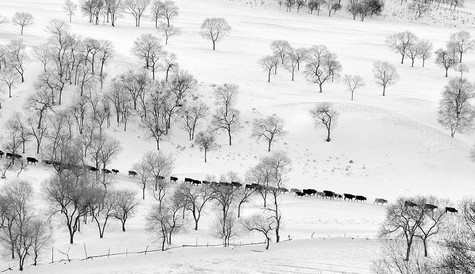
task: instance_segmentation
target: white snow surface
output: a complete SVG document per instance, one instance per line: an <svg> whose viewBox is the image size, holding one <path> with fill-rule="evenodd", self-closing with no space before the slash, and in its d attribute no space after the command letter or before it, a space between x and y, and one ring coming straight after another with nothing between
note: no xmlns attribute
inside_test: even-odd
<svg viewBox="0 0 475 274"><path fill-rule="evenodd" d="M424 67L399 64L399 56L386 47L385 38L394 32L410 30L422 38L432 40L435 49L444 46L451 33L465 28L457 28L369 19L365 22L354 21L346 18L287 13L282 10L247 6L238 1L218 0L176 0L181 12L174 23L183 33L172 38L165 49L176 54L181 67L194 75L200 82L199 94L212 106L213 84L234 83L240 86L238 106L246 126L236 136L232 147L227 146L225 135L219 137L220 148L208 154L208 164L203 162L201 152L189 143L183 130L176 128L163 143L162 150L175 158L175 176L202 179L208 174L220 175L232 170L242 175L266 153L265 145L250 138L250 126L253 118L274 113L284 118L288 135L273 148L286 151L292 160L292 169L286 183L287 187L326 189L369 196L369 203L359 203L301 198L286 195L283 199L283 239L292 238L266 251L260 245L234 248L186 248L142 255L121 256L82 262L85 246L89 254L143 250L148 246L156 249L158 245L145 230L145 216L150 205L149 200L141 203L137 216L130 220L127 233L122 233L117 223L112 222L103 239L98 239L95 224L85 225L73 246L67 245L67 235L58 218L53 219L55 259L65 258L58 250L66 252L74 259L72 263L48 264L51 254L45 254L40 266L27 268L26 273L192 273L206 272L227 273L369 273L371 262L377 255L378 243L375 239L385 213L383 207L370 204L375 197L394 199L402 195L433 195L456 202L474 193L475 168L469 154L473 143L473 133L460 134L453 139L437 122L437 108L446 80L441 69L430 59ZM270 51L270 42L285 38L295 47L306 47L322 43L339 56L345 74L361 74L367 85L359 90L353 103L341 80L326 86L323 95L299 73L293 83L288 72L281 70L271 83L267 83L265 74L256 62ZM72 31L80 36L111 40L117 54L108 69L111 77L140 63L131 53L132 42L143 33L157 33L147 13L140 28L135 28L129 14L120 18L116 29L106 25L89 25L86 18L77 15L73 18ZM0 0L1 14L10 17L16 11L32 12L36 24L25 28L24 40L29 47L45 42L47 23L53 19L66 19L61 0ZM127 132L115 126L108 131L122 143L122 149L111 166L125 172L148 151L155 149L153 141L147 139L136 123L132 122ZM26 68L26 82L14 90L14 98L8 99L4 93L0 120L4 123L15 111L20 111L28 95L34 92L33 84L41 65L32 58ZM341 114L331 143L324 142L324 129L315 128L308 112L317 102L332 102ZM232 27L231 35L219 43L215 52L211 52L209 43L200 37L198 28L206 17L225 17ZM388 61L396 66L401 80L389 89L386 97L382 97L372 77L372 63L378 60ZM179 233L173 241L177 244L214 244L220 241L213 236L212 213L204 215L199 232L189 230ZM44 167L30 167L20 176L32 181L39 210L46 210L40 187L52 172ZM0 25L0 44L18 37L18 28L10 24ZM259 235L243 234L233 240L235 244L262 240ZM117 186L138 189L130 178L119 176ZM255 200L244 208L245 214L258 210L261 201ZM468 54L465 60L470 69L475 66L475 54ZM0 264L1 269L17 266L6 258ZM72 97L73 90L67 90L65 96Z"/></svg>

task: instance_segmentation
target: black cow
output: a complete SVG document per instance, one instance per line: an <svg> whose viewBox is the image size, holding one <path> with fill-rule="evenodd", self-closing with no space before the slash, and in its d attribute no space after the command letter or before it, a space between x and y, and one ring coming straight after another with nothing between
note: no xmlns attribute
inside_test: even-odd
<svg viewBox="0 0 475 274"><path fill-rule="evenodd" d="M355 199L355 195L346 193L342 194L344 195L344 200L351 200Z"/></svg>
<svg viewBox="0 0 475 274"><path fill-rule="evenodd" d="M375 204L379 204L383 205L387 203L388 201L385 199L380 198L376 198L374 202Z"/></svg>
<svg viewBox="0 0 475 274"><path fill-rule="evenodd" d="M458 213L458 210L452 207L447 207L445 208L446 212L447 213Z"/></svg>
<svg viewBox="0 0 475 274"><path fill-rule="evenodd" d="M50 160L43 160L43 164L44 163L47 165L51 165L52 163L52 161Z"/></svg>
<svg viewBox="0 0 475 274"><path fill-rule="evenodd" d="M112 172L108 169L103 168L102 171L103 173L107 174L111 174Z"/></svg>
<svg viewBox="0 0 475 274"><path fill-rule="evenodd" d="M194 180L193 179L192 184L199 185L201 184L201 181L199 180Z"/></svg>
<svg viewBox="0 0 475 274"><path fill-rule="evenodd" d="M302 193L304 193L304 195L314 196L317 192L315 189L304 189L303 188Z"/></svg>
<svg viewBox="0 0 475 274"><path fill-rule="evenodd" d="M169 178L171 179L169 180L174 182L178 181L178 178L173 176L172 176Z"/></svg>
<svg viewBox="0 0 475 274"><path fill-rule="evenodd" d="M4 154L4 152L0 150L0 158L2 158Z"/></svg>
<svg viewBox="0 0 475 274"><path fill-rule="evenodd" d="M184 180L185 183L192 183L193 181L193 179L186 177Z"/></svg>
<svg viewBox="0 0 475 274"><path fill-rule="evenodd" d="M27 163L31 163L34 164L38 163L38 160L36 158L32 157L26 157Z"/></svg>
<svg viewBox="0 0 475 274"><path fill-rule="evenodd" d="M413 207L417 206L417 204L411 201L405 201L404 204L405 207Z"/></svg>
<svg viewBox="0 0 475 274"><path fill-rule="evenodd" d="M117 169L111 169L111 170L114 174L118 174L119 172L119 170Z"/></svg>
<svg viewBox="0 0 475 274"><path fill-rule="evenodd" d="M6 154L6 158L12 158L13 157L13 153L7 152Z"/></svg>
<svg viewBox="0 0 475 274"><path fill-rule="evenodd" d="M296 195L300 197L305 195L303 192L299 191L295 193L297 194Z"/></svg>
<svg viewBox="0 0 475 274"><path fill-rule="evenodd" d="M364 196L360 195L356 195L355 198L356 201L362 201L362 202L367 200L368 199Z"/></svg>
<svg viewBox="0 0 475 274"><path fill-rule="evenodd" d="M206 185L209 185L211 183L209 181L203 180L202 183Z"/></svg>
<svg viewBox="0 0 475 274"><path fill-rule="evenodd" d="M425 204L424 207L424 209L431 211L432 211L437 208L439 208L435 205L431 204Z"/></svg>
<svg viewBox="0 0 475 274"><path fill-rule="evenodd" d="M239 188L243 185L241 183L237 182L231 182L232 186L238 188Z"/></svg>
<svg viewBox="0 0 475 274"><path fill-rule="evenodd" d="M88 169L93 172L95 172L99 171L99 169L93 166L88 166Z"/></svg>
<svg viewBox="0 0 475 274"><path fill-rule="evenodd" d="M332 191L325 190L324 189L323 194L325 198L333 198L335 197L335 193Z"/></svg>
<svg viewBox="0 0 475 274"><path fill-rule="evenodd" d="M137 172L132 170L129 170L128 173L129 176L131 176L135 177L137 174Z"/></svg>

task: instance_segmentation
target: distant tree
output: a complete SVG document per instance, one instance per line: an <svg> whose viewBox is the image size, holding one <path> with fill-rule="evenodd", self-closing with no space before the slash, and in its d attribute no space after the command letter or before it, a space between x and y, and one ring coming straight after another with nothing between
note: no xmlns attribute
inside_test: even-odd
<svg viewBox="0 0 475 274"><path fill-rule="evenodd" d="M418 56L422 61L422 67L426 66L425 65L425 61L431 57L432 53L432 42L431 42L427 40L420 40L416 45Z"/></svg>
<svg viewBox="0 0 475 274"><path fill-rule="evenodd" d="M270 237L270 233L274 230L275 222L274 218L272 216L268 216L261 214L257 214L247 218L242 222L244 227L249 231L255 231L262 234L265 238L266 244L266 250L268 250L271 239Z"/></svg>
<svg viewBox="0 0 475 274"><path fill-rule="evenodd" d="M475 40L471 38L471 34L469 32L465 31L462 31L454 33L450 36L450 40L447 44L447 48L450 50L454 50L457 54L459 58L458 62L461 63L463 62L463 57L466 52L472 51L475 47Z"/></svg>
<svg viewBox="0 0 475 274"><path fill-rule="evenodd" d="M401 64L403 64L409 48L410 47L417 43L418 39L416 35L411 32L407 31L403 32L401 32L390 35L387 39L386 42L391 49L401 55Z"/></svg>
<svg viewBox="0 0 475 274"><path fill-rule="evenodd" d="M151 34L143 34L138 38L134 42L133 52L136 56L144 61L144 69L150 69L152 73L152 79L155 79L155 71L158 66L158 62L161 58L163 54L159 39Z"/></svg>
<svg viewBox="0 0 475 274"><path fill-rule="evenodd" d="M283 65L285 62L287 55L293 50L291 46L288 41L282 40L276 40L271 43L271 49L273 52L274 56L276 56L280 59L280 63Z"/></svg>
<svg viewBox="0 0 475 274"><path fill-rule="evenodd" d="M168 45L169 38L176 35L180 34L180 30L177 28L171 25L169 26L165 23L161 23L158 28L162 33L165 39L165 45Z"/></svg>
<svg viewBox="0 0 475 274"><path fill-rule="evenodd" d="M335 12L341 9L341 5L339 1L337 0L326 0L326 4L328 12L328 16L330 17L332 13L337 13Z"/></svg>
<svg viewBox="0 0 475 274"><path fill-rule="evenodd" d="M183 121L183 125L188 134L189 139L191 142L194 138L196 129L200 121L204 119L208 115L209 107L205 103L195 100L190 103L185 105L181 111L181 117Z"/></svg>
<svg viewBox="0 0 475 274"><path fill-rule="evenodd" d="M279 61L278 57L270 55L260 59L259 63L267 73L267 82L271 83L270 82L271 78L271 74L273 70L275 70L277 66Z"/></svg>
<svg viewBox="0 0 475 274"><path fill-rule="evenodd" d="M158 30L160 19L161 21L162 13L163 5L164 5L163 1L159 0L154 0L151 6L151 13L152 21L154 22L155 28L157 28Z"/></svg>
<svg viewBox="0 0 475 274"><path fill-rule="evenodd" d="M431 8L431 3L423 0L413 0L408 6L409 10L410 10L414 12L417 19L423 17Z"/></svg>
<svg viewBox="0 0 475 274"><path fill-rule="evenodd" d="M99 234L99 238L102 239L104 236L105 231L110 220L113 216L116 205L115 193L109 191L97 189L91 194L92 198L89 204L90 211L95 222L97 226Z"/></svg>
<svg viewBox="0 0 475 274"><path fill-rule="evenodd" d="M124 6L127 11L134 17L135 21L135 25L136 27L140 27L142 17L144 12L150 3L150 0L125 0L124 2Z"/></svg>
<svg viewBox="0 0 475 274"><path fill-rule="evenodd" d="M241 216L242 208L244 204L249 202L251 198L255 193L255 190L251 188L244 187L239 191L238 196L238 207L237 217L240 218Z"/></svg>
<svg viewBox="0 0 475 274"><path fill-rule="evenodd" d="M123 10L123 4L122 0L105 0L106 16L106 17L108 23L110 19L111 26L114 27L116 26L117 19L121 14Z"/></svg>
<svg viewBox="0 0 475 274"><path fill-rule="evenodd" d="M444 68L445 72L445 76L447 79L448 75L448 71L450 68L455 66L458 62L458 57L455 51L453 50L449 50L439 49L434 53L436 54L436 58L435 63Z"/></svg>
<svg viewBox="0 0 475 274"><path fill-rule="evenodd" d="M169 28L173 25L171 23L174 18L178 16L179 12L179 9L175 2L169 0L164 2L162 7L161 10L161 14L160 12L161 17L165 20L168 28Z"/></svg>
<svg viewBox="0 0 475 274"><path fill-rule="evenodd" d="M387 62L376 61L373 65L373 74L375 78L376 83L382 87L382 96L386 96L386 88L391 85L395 84L399 78L399 76L396 70L396 68Z"/></svg>
<svg viewBox="0 0 475 274"><path fill-rule="evenodd" d="M215 91L217 109L214 115L212 120L212 124L216 130L221 130L226 131L228 137L229 145L232 146L232 134L240 128L240 113L234 106L238 91L238 86L230 84L223 84L225 85L218 86Z"/></svg>
<svg viewBox="0 0 475 274"><path fill-rule="evenodd" d="M196 145L199 146L200 150L204 151L204 161L206 164L207 160L207 155L208 151L215 149L217 145L216 142L216 138L214 133L212 130L210 130L200 132L196 135L195 142Z"/></svg>
<svg viewBox="0 0 475 274"><path fill-rule="evenodd" d="M322 103L313 108L310 113L315 122L316 126L323 126L325 127L327 132L327 136L326 141L329 142L331 141L331 130L335 127L337 118L338 116L338 112L334 109L332 105L327 103Z"/></svg>
<svg viewBox="0 0 475 274"><path fill-rule="evenodd" d="M213 52L216 48L216 43L220 41L226 36L228 35L231 30L231 28L227 22L224 18L209 18L205 19L201 26L201 36L205 39L209 40L212 42L212 46Z"/></svg>
<svg viewBox="0 0 475 274"><path fill-rule="evenodd" d="M364 86L364 81L362 77L358 75L345 75L344 78L343 78L348 90L351 94L351 99L353 102L354 98L354 94L356 90Z"/></svg>
<svg viewBox="0 0 475 274"><path fill-rule="evenodd" d="M270 152L272 144L286 134L284 130L284 124L283 120L279 117L275 115L272 115L265 118L259 118L254 120L253 123L252 136L258 140L263 139L267 142L267 151Z"/></svg>
<svg viewBox="0 0 475 274"><path fill-rule="evenodd" d="M12 99L12 91L20 80L17 73L15 69L11 67L7 67L2 70L0 70L0 81L7 87L8 91L8 97Z"/></svg>
<svg viewBox="0 0 475 274"><path fill-rule="evenodd" d="M63 9L67 14L69 19L69 23L72 23L72 17L75 13L77 9L77 4L75 3L71 0L65 0L63 7Z"/></svg>
<svg viewBox="0 0 475 274"><path fill-rule="evenodd" d="M407 52L407 56L410 58L411 62L411 67L414 67L415 60L419 57L419 53L420 53L418 46L419 41L418 43L412 45L408 47Z"/></svg>
<svg viewBox="0 0 475 274"><path fill-rule="evenodd" d="M148 173L148 176L153 179L153 184L149 185L155 199L159 202L159 207L165 200L169 185L168 185L166 180L171 174L174 167L174 162L172 157L164 154L160 152L149 152L144 155L142 159L142 164L147 168L145 169Z"/></svg>
<svg viewBox="0 0 475 274"><path fill-rule="evenodd" d="M175 72L177 72L179 68L178 62L176 60L176 55L172 53L163 52L163 55L161 63L161 67L165 72L165 82L168 82L170 74L170 73Z"/></svg>
<svg viewBox="0 0 475 274"><path fill-rule="evenodd" d="M284 65L285 69L289 71L291 74L291 81L294 81L295 77L295 72L299 65L299 56L294 53L296 52L292 52L287 55L286 60Z"/></svg>
<svg viewBox="0 0 475 274"><path fill-rule="evenodd" d="M419 200L420 201L418 205L425 214L423 221L419 223L419 227L418 232L416 236L422 241L423 245L424 253L424 257L428 257L428 244L430 239L436 237L439 233L442 234L444 227L447 214L445 207L440 207L442 201L440 201L432 197L424 197ZM439 205L439 207L431 209L426 207L426 204Z"/></svg>
<svg viewBox="0 0 475 274"><path fill-rule="evenodd" d="M457 132L464 132L472 127L475 116L474 108L469 101L475 96L475 87L465 79L459 78L455 78L450 80L443 93L439 106L438 119L440 124L450 130L451 137L454 137Z"/></svg>
<svg viewBox="0 0 475 274"><path fill-rule="evenodd" d="M15 69L21 79L22 84L25 80L24 74L25 70L24 65L25 61L28 59L28 55L26 53L26 47L23 41L24 40L19 39L17 40L13 40L8 44L7 45L7 49L9 53L9 65L13 68Z"/></svg>
<svg viewBox="0 0 475 274"><path fill-rule="evenodd" d="M303 62L307 60L309 52L309 50L305 48L298 48L294 50L292 56L293 54L293 60L294 58L297 63L297 70L300 71L300 66L302 63Z"/></svg>
<svg viewBox="0 0 475 274"><path fill-rule="evenodd" d="M25 27L33 24L33 17L30 13L22 12L18 12L16 13L15 13L12 19L13 24L18 25L20 28L20 34L23 35L24 26Z"/></svg>
<svg viewBox="0 0 475 274"><path fill-rule="evenodd" d="M314 46L309 49L309 53L308 62L305 67L305 71L304 72L308 81L310 81L318 85L320 93L323 93L323 87L325 83L329 80L333 80L334 78L338 77L341 70L341 64L337 59L336 55L332 53L323 45Z"/></svg>

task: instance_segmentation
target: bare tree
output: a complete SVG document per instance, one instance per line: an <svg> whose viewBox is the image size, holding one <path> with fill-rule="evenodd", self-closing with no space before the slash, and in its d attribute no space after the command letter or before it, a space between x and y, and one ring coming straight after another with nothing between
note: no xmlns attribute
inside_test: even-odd
<svg viewBox="0 0 475 274"><path fill-rule="evenodd" d="M268 250L271 239L270 237L270 233L274 230L275 220L272 216L266 216L263 214L257 214L247 218L242 222L244 227L249 231L255 231L262 234L265 238L266 244L266 250Z"/></svg>
<svg viewBox="0 0 475 274"><path fill-rule="evenodd" d="M162 58L161 67L165 72L165 82L168 82L170 73L173 72L177 72L179 67L178 64L178 62L176 60L176 55L172 53L170 54L166 52L163 52L163 56L164 55Z"/></svg>
<svg viewBox="0 0 475 274"><path fill-rule="evenodd" d="M400 198L396 203L387 207L386 219L381 229L380 235L383 237L391 235L397 235L405 240L405 247L406 251L404 260L409 261L411 254L411 249L419 229L424 219L425 215L423 210L415 204L413 205L408 203L406 199Z"/></svg>
<svg viewBox="0 0 475 274"><path fill-rule="evenodd" d="M159 39L151 34L142 34L134 43L133 51L136 56L144 61L144 68L152 70L152 78L155 79L155 71L158 65L159 60L163 54Z"/></svg>
<svg viewBox="0 0 475 274"><path fill-rule="evenodd" d="M282 119L274 114L265 118L260 118L253 121L252 137L254 137L258 140L263 138L267 143L267 151L270 152L272 144L286 134L284 130L284 123Z"/></svg>
<svg viewBox="0 0 475 274"><path fill-rule="evenodd" d="M291 74L291 80L294 81L295 77L295 72L299 65L299 55L298 57L295 53L295 51L293 51L289 53L288 52L284 66L286 70L288 70Z"/></svg>
<svg viewBox="0 0 475 274"><path fill-rule="evenodd" d="M411 61L411 67L414 67L415 60L419 57L419 51L418 44L419 42L416 43L411 45L407 48L407 55L410 59Z"/></svg>
<svg viewBox="0 0 475 274"><path fill-rule="evenodd" d="M171 27L172 26L171 22L179 13L179 9L177 5L176 5L174 1L172 1L168 0L164 2L161 11L161 17L166 21L167 27Z"/></svg>
<svg viewBox="0 0 475 274"><path fill-rule="evenodd" d="M455 51L453 50L449 50L439 49L434 53L436 54L436 58L435 63L444 68L445 72L445 76L447 79L448 75L448 71L450 68L455 66L458 62L458 56L457 56Z"/></svg>
<svg viewBox="0 0 475 274"><path fill-rule="evenodd" d="M446 208L442 207L433 208L432 205L441 205L440 201L432 197L427 198L421 198L418 205L424 213L425 215L422 221L419 225L419 230L416 236L422 240L424 252L424 257L428 257L428 244L429 240L435 236L440 233L443 228L444 224L447 215Z"/></svg>
<svg viewBox="0 0 475 274"><path fill-rule="evenodd" d="M150 3L150 0L125 0L124 5L125 9L134 17L135 21L135 25L136 27L140 27L142 15Z"/></svg>
<svg viewBox="0 0 475 274"><path fill-rule="evenodd" d="M373 65L373 73L376 83L382 87L382 96L386 96L386 88L391 85L395 84L399 78L399 76L397 72L395 67L387 62L376 61Z"/></svg>
<svg viewBox="0 0 475 274"><path fill-rule="evenodd" d="M337 118L338 118L338 112L334 109L332 105L328 103L321 103L311 110L310 113L315 122L316 126L324 126L327 132L327 136L326 141L329 142L331 141L331 130L335 127Z"/></svg>
<svg viewBox="0 0 475 274"><path fill-rule="evenodd" d="M93 194L92 194L94 198L90 200L92 200L89 204L90 211L93 218L97 225L99 234L99 238L102 239L104 236L105 231L107 227L109 219L114 216L114 210L116 206L117 201L114 196L115 195L113 192L109 192L105 190L96 189Z"/></svg>
<svg viewBox="0 0 475 274"><path fill-rule="evenodd" d="M48 91L44 90L45 89L41 89L35 93L28 98L27 101L27 105L28 107L36 112L37 123L36 128L39 129L43 127L43 122L44 118L53 105L53 99Z"/></svg>
<svg viewBox="0 0 475 274"><path fill-rule="evenodd" d="M151 13L152 21L154 22L155 28L157 28L158 30L160 19L161 21L162 15L162 11L164 3L160 0L154 0L151 6Z"/></svg>
<svg viewBox="0 0 475 274"><path fill-rule="evenodd" d="M174 166L174 162L171 156L166 155L160 152L148 152L143 156L142 163L145 165L148 172L148 176L153 179L153 184L149 185L154 197L159 203L160 206L166 197L167 192L169 189L169 185L166 178L168 178L172 172Z"/></svg>
<svg viewBox="0 0 475 274"><path fill-rule="evenodd" d="M396 33L391 35L387 38L386 42L391 49L401 55L401 63L402 65L407 54L408 48L416 44L418 39L416 35L411 32L407 31L403 31L405 32Z"/></svg>
<svg viewBox="0 0 475 274"><path fill-rule="evenodd" d="M463 78L455 78L450 80L444 91L439 105L438 120L440 124L450 130L451 137L454 137L457 132L463 132L471 128L475 115L474 108L469 101L475 96L475 91L473 85Z"/></svg>
<svg viewBox="0 0 475 274"><path fill-rule="evenodd" d="M279 62L279 59L275 56L273 56L269 55L259 60L259 63L267 73L267 82L269 82L270 84L271 79L271 75L272 71L276 68Z"/></svg>
<svg viewBox="0 0 475 274"><path fill-rule="evenodd" d="M155 92L151 94L151 95L146 108L145 109L146 112L142 115L141 123L141 127L146 130L149 134L149 136L155 140L156 144L157 151L161 150L160 149L160 142L163 136L167 134L167 129L166 116L164 108L164 103L163 96L160 92Z"/></svg>
<svg viewBox="0 0 475 274"><path fill-rule="evenodd" d="M28 57L25 50L26 47L24 43L21 39L17 39L19 40L13 40L7 45L7 49L9 53L9 63L15 70L18 74L21 79L22 84L25 80L24 73L24 63L28 58Z"/></svg>
<svg viewBox="0 0 475 274"><path fill-rule="evenodd" d="M138 176L138 180L137 182L140 186L142 190L142 199L145 200L146 189L152 181L152 178L148 175L150 175L149 168L148 164L142 159L141 161L135 164L134 163L133 170L137 172Z"/></svg>
<svg viewBox="0 0 475 274"><path fill-rule="evenodd" d="M162 242L161 248L164 252L166 243L171 244L171 239L172 235L178 231L183 226L182 219L179 215L183 205L179 199L172 199L167 201L162 205L157 205L153 207L151 211L147 217L148 227L147 227L150 232L157 233Z"/></svg>
<svg viewBox="0 0 475 274"><path fill-rule="evenodd" d="M111 22L111 26L114 27L116 26L117 19L120 15L123 10L123 4L122 0L105 0L106 12L107 20Z"/></svg>
<svg viewBox="0 0 475 274"><path fill-rule="evenodd" d="M253 188L249 188L245 187L241 189L240 188L238 195L238 208L237 217L240 218L241 216L241 211L242 207L244 204L249 202L251 197L255 194L255 190Z"/></svg>
<svg viewBox="0 0 475 274"><path fill-rule="evenodd" d="M13 67L7 67L2 70L0 70L0 80L8 89L8 97L12 99L12 91L20 80L16 71Z"/></svg>
<svg viewBox="0 0 475 274"><path fill-rule="evenodd" d="M209 18L205 19L201 26L201 36L205 39L209 40L212 42L212 46L213 52L216 48L216 43L220 41L226 36L228 35L231 30L231 28L227 22L224 18Z"/></svg>
<svg viewBox="0 0 475 274"><path fill-rule="evenodd" d="M465 31L461 31L454 33L450 36L450 40L447 44L447 48L450 50L454 50L457 54L459 58L458 62L461 63L463 62L463 57L465 53L474 49L475 47L475 40L471 38L471 34L469 32Z"/></svg>
<svg viewBox="0 0 475 274"><path fill-rule="evenodd" d="M12 19L12 23L20 27L20 34L23 35L24 27L28 26L32 24L33 24L33 17L30 13L22 12L16 12L13 17Z"/></svg>
<svg viewBox="0 0 475 274"><path fill-rule="evenodd" d="M280 63L283 65L284 64L287 57L293 50L291 46L288 41L282 40L277 40L272 42L270 47L273 52L274 56L276 56L280 59Z"/></svg>
<svg viewBox="0 0 475 274"><path fill-rule="evenodd" d="M176 27L170 25L169 27L166 23L161 23L158 28L162 33L164 38L165 38L165 45L168 45L169 38L176 35L180 34L180 30Z"/></svg>
<svg viewBox="0 0 475 274"><path fill-rule="evenodd" d="M199 132L196 137L195 139L195 143L198 147L199 145L200 150L204 151L204 161L206 164L207 160L207 153L211 150L215 149L217 145L216 143L216 139L215 135L213 131L208 129L209 130Z"/></svg>
<svg viewBox="0 0 475 274"><path fill-rule="evenodd" d="M191 212L194 222L194 230L198 230L198 225L204 209L207 203L213 199L214 195L213 189L207 185L193 186L183 184L179 186L177 191L181 192L185 200L185 205L184 210Z"/></svg>
<svg viewBox="0 0 475 274"><path fill-rule="evenodd" d="M113 192L113 196L115 200L114 204L115 204L112 215L113 217L121 222L122 230L123 232L127 231L125 226L128 219L134 216L136 208L138 204L135 197L136 193L132 191L124 190L118 190Z"/></svg>
<svg viewBox="0 0 475 274"><path fill-rule="evenodd" d="M318 85L320 94L323 92L323 86L328 80L332 80L337 77L338 77L341 70L341 65L337 59L336 55L332 53L323 45L315 46L309 49L309 53L308 62L305 67L305 71L304 72L308 80Z"/></svg>
<svg viewBox="0 0 475 274"><path fill-rule="evenodd" d="M238 110L234 108L235 101L238 91L238 86L230 84L226 84L217 87L215 91L217 110L213 117L212 122L213 126L218 130L225 130L228 136L229 145L232 146L232 133L239 129L240 125L240 114Z"/></svg>
<svg viewBox="0 0 475 274"><path fill-rule="evenodd" d="M194 138L196 129L201 119L202 121L207 115L209 111L209 107L204 103L198 100L193 100L190 104L186 104L181 111L181 117L183 121L183 125L188 134L189 139L191 142Z"/></svg>
<svg viewBox="0 0 475 274"><path fill-rule="evenodd" d="M432 49L433 47L432 42L431 42L428 40L420 40L416 45L416 46L418 53L419 58L422 60L422 67L426 66L425 65L425 61L431 57L432 53Z"/></svg>
<svg viewBox="0 0 475 274"><path fill-rule="evenodd" d="M69 19L69 23L72 23L72 17L75 13L77 9L77 4L76 4L71 0L65 0L63 7L63 9L67 14Z"/></svg>
<svg viewBox="0 0 475 274"><path fill-rule="evenodd" d="M41 151L41 147L43 140L46 136L48 133L48 127L46 123L41 123L39 129L38 126L39 122L38 121L39 118L35 116L32 116L28 117L27 122L28 134L33 137L36 143L36 154L39 155Z"/></svg>
<svg viewBox="0 0 475 274"><path fill-rule="evenodd" d="M348 90L351 94L351 99L353 102L354 98L354 94L356 90L364 86L365 85L364 81L362 77L358 75L345 75L344 78L343 78Z"/></svg>

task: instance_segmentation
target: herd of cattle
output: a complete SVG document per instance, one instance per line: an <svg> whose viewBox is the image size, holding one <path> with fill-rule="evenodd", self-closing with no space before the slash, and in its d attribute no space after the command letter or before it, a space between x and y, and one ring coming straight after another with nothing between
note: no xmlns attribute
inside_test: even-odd
<svg viewBox="0 0 475 274"><path fill-rule="evenodd" d="M291 188L290 190L284 187L278 188L252 183L254 184L246 184L244 187L249 190L261 191L267 188L267 190L272 191L278 190L283 193L291 192L300 197L306 196L310 196L328 199L338 199L348 201L364 202L368 199L362 195L356 195L348 193L339 194L329 190L318 191L314 189L303 189ZM196 185L204 184L205 185L240 188L242 184L238 182L227 182L219 181L221 182L202 180L198 180L186 177L184 179L184 183L188 183ZM100 169L96 167L88 165L85 165L81 167L93 172L102 172L106 174L119 174L119 169L105 169L107 168ZM19 160L23 158L22 155L15 153L5 153L0 150L0 159L4 156L8 159ZM47 165L51 165L56 167L60 166L65 169L71 169L72 167L57 161L47 160L41 161ZM27 164L36 164L40 161L33 157L25 157ZM383 205L389 202L385 199L381 198L376 198L374 201L375 204ZM423 204L424 208L427 210L433 210L439 207L435 205L429 204ZM411 201L405 201L404 205L407 207L414 207L419 205ZM448 213L456 213L459 211L452 207L445 207L445 211ZM128 175L135 178L138 174L135 170L129 170ZM177 182L179 178L172 176L169 178L171 182ZM158 179L162 180L166 178L160 175Z"/></svg>

